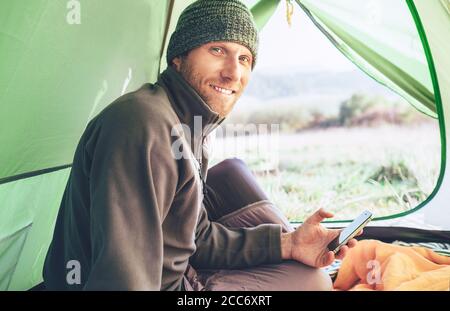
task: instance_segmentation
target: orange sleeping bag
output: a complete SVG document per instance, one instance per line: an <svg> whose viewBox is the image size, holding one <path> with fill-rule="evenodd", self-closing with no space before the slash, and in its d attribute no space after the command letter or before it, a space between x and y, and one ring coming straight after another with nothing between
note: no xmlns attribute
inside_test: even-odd
<svg viewBox="0 0 450 311"><path fill-rule="evenodd" d="M422 247L409 247L389 244L374 240L362 240L354 248L350 249L348 254L343 261L334 284L334 290L449 290L450 284L450 257L440 255L429 249Z"/></svg>

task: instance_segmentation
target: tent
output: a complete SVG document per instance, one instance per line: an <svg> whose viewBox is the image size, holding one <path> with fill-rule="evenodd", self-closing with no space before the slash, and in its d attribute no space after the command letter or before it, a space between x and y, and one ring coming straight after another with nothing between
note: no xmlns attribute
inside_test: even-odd
<svg viewBox="0 0 450 311"><path fill-rule="evenodd" d="M142 83L154 81L161 69L165 68L165 52L169 37L181 12L193 0L144 0L122 1L80 0L55 1L43 0L9 0L0 2L0 290L27 290L40 283L43 263L52 235L57 211L69 174L73 155L77 142L89 120L121 94L138 88ZM291 0L293 5L299 5L334 46L366 73L402 96L421 112L439 120L442 150L440 175L436 187L427 200L410 211L375 220L365 235L388 241L401 236L404 240L448 241L450 236L450 213L446 210L450 197L450 176L445 170L447 150L446 139L450 129L445 127L450 121L450 0L378 0L374 1L342 0ZM263 27L282 0L252 0L252 12L259 28Z"/></svg>

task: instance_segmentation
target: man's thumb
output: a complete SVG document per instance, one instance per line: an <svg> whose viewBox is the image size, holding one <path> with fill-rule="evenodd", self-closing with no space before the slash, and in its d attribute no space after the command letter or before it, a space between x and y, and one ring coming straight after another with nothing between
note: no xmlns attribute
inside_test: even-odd
<svg viewBox="0 0 450 311"><path fill-rule="evenodd" d="M306 223L313 224L318 224L322 221L327 218L332 218L334 215L331 213L326 211L322 208L321 208L318 210L306 220Z"/></svg>

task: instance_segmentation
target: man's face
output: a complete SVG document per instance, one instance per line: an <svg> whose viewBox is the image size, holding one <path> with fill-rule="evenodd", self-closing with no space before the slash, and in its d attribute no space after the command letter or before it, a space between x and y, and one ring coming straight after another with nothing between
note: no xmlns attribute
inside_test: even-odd
<svg viewBox="0 0 450 311"><path fill-rule="evenodd" d="M237 43L222 41L218 41L205 44L190 51L186 57L176 57L173 61L175 68L184 78L197 92L210 108L222 117L228 116L236 102L243 92L248 83L252 67L253 57L249 49Z"/></svg>

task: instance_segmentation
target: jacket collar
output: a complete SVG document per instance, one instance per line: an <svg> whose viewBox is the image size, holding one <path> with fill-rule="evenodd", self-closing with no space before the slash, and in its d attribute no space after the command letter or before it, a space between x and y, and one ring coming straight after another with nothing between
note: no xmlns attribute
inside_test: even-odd
<svg viewBox="0 0 450 311"><path fill-rule="evenodd" d="M164 88L171 103L181 123L188 125L191 131L191 135L195 138L203 137L208 135L213 130L221 123L223 122L225 118L220 118L219 114L210 109L210 108L199 95L181 75L173 68L170 66L161 73L158 79L157 84ZM197 123L201 117L201 125ZM195 119L196 124L193 123Z"/></svg>

